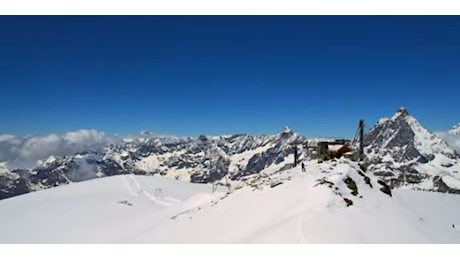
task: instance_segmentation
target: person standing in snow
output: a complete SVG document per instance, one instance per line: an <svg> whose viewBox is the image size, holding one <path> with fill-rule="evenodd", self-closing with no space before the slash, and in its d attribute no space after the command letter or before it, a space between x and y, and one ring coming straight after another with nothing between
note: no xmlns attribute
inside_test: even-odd
<svg viewBox="0 0 460 260"><path fill-rule="evenodd" d="M301 164L302 172L305 172L305 164L302 162Z"/></svg>

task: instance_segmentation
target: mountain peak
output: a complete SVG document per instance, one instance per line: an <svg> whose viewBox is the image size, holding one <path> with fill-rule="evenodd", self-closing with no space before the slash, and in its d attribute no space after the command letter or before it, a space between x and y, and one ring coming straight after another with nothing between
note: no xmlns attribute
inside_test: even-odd
<svg viewBox="0 0 460 260"><path fill-rule="evenodd" d="M401 107L392 118L383 118L364 136L364 151L367 161L370 165L369 169L386 180L392 183L393 186L412 185L418 185L423 189L438 189L438 185L432 177L442 174L447 174L460 179L458 173L460 166L457 162L459 157L453 148L440 138L432 133L421 125L416 118L410 115L405 108ZM410 176L406 174L410 172Z"/></svg>
<svg viewBox="0 0 460 260"><path fill-rule="evenodd" d="M454 126L449 130L448 131L449 135L450 134L460 135L460 123Z"/></svg>
<svg viewBox="0 0 460 260"><path fill-rule="evenodd" d="M292 131L289 126L285 126L282 131L282 133L292 133Z"/></svg>
<svg viewBox="0 0 460 260"><path fill-rule="evenodd" d="M146 130L144 130L140 132L140 135L151 135L152 133Z"/></svg>
<svg viewBox="0 0 460 260"><path fill-rule="evenodd" d="M409 114L406 108L404 107L400 107L397 111L395 115L394 114L394 118L401 116L405 117L406 116L410 115Z"/></svg>

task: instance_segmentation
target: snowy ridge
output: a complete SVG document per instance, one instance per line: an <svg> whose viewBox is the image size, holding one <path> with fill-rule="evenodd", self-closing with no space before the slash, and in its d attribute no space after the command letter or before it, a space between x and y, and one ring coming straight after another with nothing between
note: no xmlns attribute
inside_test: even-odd
<svg viewBox="0 0 460 260"><path fill-rule="evenodd" d="M460 200L458 195L402 190L387 191L372 173L362 171L359 165L344 159L319 163L312 161L306 163L306 173L297 168L264 175L252 175L244 177L246 184L233 187L231 193L224 187L219 187L213 194L211 184L194 184L156 176L142 176L122 175L87 181L31 193L0 201L0 228L2 232L0 243L211 243L428 243L460 243L460 235L457 228L460 224ZM49 219L53 219L53 225L49 225Z"/></svg>
<svg viewBox="0 0 460 260"><path fill-rule="evenodd" d="M437 154L442 154L449 158L454 159L458 158L458 155L453 148L448 145L445 141L428 131L426 128L422 127L420 123L413 117L408 114L405 118L406 122L408 122L412 129L415 134L414 144L419 152L424 155Z"/></svg>

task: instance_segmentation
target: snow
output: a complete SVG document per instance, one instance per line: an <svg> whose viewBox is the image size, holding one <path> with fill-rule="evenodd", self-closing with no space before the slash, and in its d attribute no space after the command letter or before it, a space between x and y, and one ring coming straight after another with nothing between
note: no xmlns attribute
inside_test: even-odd
<svg viewBox="0 0 460 260"><path fill-rule="evenodd" d="M455 160L451 159L447 157L442 154L436 154L434 159L428 163L416 165L416 169L419 171L426 174L441 173L448 174L460 180L460 164ZM449 167L445 167L449 165L452 165Z"/></svg>
<svg viewBox="0 0 460 260"><path fill-rule="evenodd" d="M443 175L442 180L445 184L451 188L460 190L460 180L455 178L451 176L444 176Z"/></svg>
<svg viewBox="0 0 460 260"><path fill-rule="evenodd" d="M292 131L289 126L285 126L282 131L284 133L288 133L292 132Z"/></svg>
<svg viewBox="0 0 460 260"><path fill-rule="evenodd" d="M156 170L162 170L166 171L166 177L175 178L180 180L189 182L191 179L191 175L195 168L183 168L175 167L169 168L167 165L163 164L168 158L175 156L179 156L185 153L185 149L180 151L177 151L160 155L152 155L145 157L140 160L135 162L135 165L138 169L146 171L147 173L152 172ZM205 153L200 153L196 156L203 156Z"/></svg>
<svg viewBox="0 0 460 260"><path fill-rule="evenodd" d="M390 118L381 118L377 123L378 125L383 124L391 120Z"/></svg>
<svg viewBox="0 0 460 260"><path fill-rule="evenodd" d="M287 164L295 162L294 161L294 156L295 155L291 154L287 156L286 156L283 161L277 164L274 163L270 165L261 172L266 173L268 173L269 174L277 172Z"/></svg>
<svg viewBox="0 0 460 260"><path fill-rule="evenodd" d="M421 126L419 122L415 118L411 116L406 116L406 120L411 127L415 135L415 145L417 149L421 154L425 155L438 153L447 154L454 154L455 152L453 148L447 145L442 139L431 133L426 129Z"/></svg>
<svg viewBox="0 0 460 260"><path fill-rule="evenodd" d="M454 133L450 131L439 131L433 133L442 139L450 146L453 148L460 154L460 129L459 127L459 132L455 134L455 131Z"/></svg>
<svg viewBox="0 0 460 260"><path fill-rule="evenodd" d="M328 148L329 151L333 151L337 152L339 149L343 147L343 145L329 145Z"/></svg>
<svg viewBox="0 0 460 260"><path fill-rule="evenodd" d="M52 155L51 156L47 158L48 159L41 161L43 160L38 160L38 163L42 165L49 165L57 161L57 157Z"/></svg>
<svg viewBox="0 0 460 260"><path fill-rule="evenodd" d="M194 169L186 168L181 168L175 167L170 169L169 169L167 174L166 175L166 176L179 179L179 180L184 181L190 182L191 180L191 174L193 170Z"/></svg>
<svg viewBox="0 0 460 260"><path fill-rule="evenodd" d="M382 157L382 162L394 162L394 161L393 157L389 154L387 154Z"/></svg>
<svg viewBox="0 0 460 260"><path fill-rule="evenodd" d="M241 153L230 156L230 160L231 162L228 169L229 172L237 172L239 168L240 167L245 168L252 157L257 154L262 153L274 147L277 144L267 144L267 145L251 150L246 151Z"/></svg>
<svg viewBox="0 0 460 260"><path fill-rule="evenodd" d="M162 222L155 222L156 218L166 221L170 220L170 213L180 210L190 204L196 206L198 202L203 203L203 199L199 194L209 194L209 198L223 196L222 192L211 194L212 189L211 185L193 184L155 176L151 177L122 175L91 180L35 192L7 199L0 201L1 214L0 219L0 228L1 232L0 243L113 243L129 241L130 236L153 224L158 224ZM156 189L161 189L164 199L154 197ZM132 203L132 207L118 202L125 201ZM169 215L162 219L162 214Z"/></svg>
<svg viewBox="0 0 460 260"><path fill-rule="evenodd" d="M140 176L124 175L91 180L35 192L0 201L0 243L224 243L460 243L460 234L456 228L460 225L460 195L404 190L395 190L392 197L381 192L375 177L369 174L373 188L366 184L363 177L357 173L358 165L341 158L338 162L328 161L321 163L314 161L306 162L306 173L301 172L299 167L269 175L268 184L278 181L283 183L273 188L264 184L267 180L258 175L251 176L259 188L245 186L227 195L225 187L219 187L217 193L212 193L211 185L189 183L156 176ZM343 180L347 177L352 178L358 188L359 196L354 196ZM324 178L338 189L332 189L325 185L318 185L318 180ZM342 197L353 200L353 206L347 207Z"/></svg>
<svg viewBox="0 0 460 260"><path fill-rule="evenodd" d="M0 176L6 176L10 177L14 175L8 170L7 162L0 162Z"/></svg>
<svg viewBox="0 0 460 260"><path fill-rule="evenodd" d="M447 133L456 135L460 135L460 123L454 126L449 130L448 129Z"/></svg>
<svg viewBox="0 0 460 260"><path fill-rule="evenodd" d="M171 153L161 154L160 155L156 154L145 157L144 157L138 161L135 162L135 166L139 169L143 170L147 172L153 171L157 169L170 169L166 166L161 164L165 161L165 160L171 157L175 156L179 156L185 153L185 150L181 150L179 151L175 151Z"/></svg>

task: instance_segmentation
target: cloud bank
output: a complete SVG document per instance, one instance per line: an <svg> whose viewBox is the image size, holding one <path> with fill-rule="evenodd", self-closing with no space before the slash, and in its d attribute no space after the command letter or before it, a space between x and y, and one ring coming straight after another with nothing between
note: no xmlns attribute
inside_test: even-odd
<svg viewBox="0 0 460 260"><path fill-rule="evenodd" d="M444 131L438 131L433 133L442 139L449 145L453 148L459 153L460 153L460 135L456 134L452 134Z"/></svg>
<svg viewBox="0 0 460 260"><path fill-rule="evenodd" d="M52 155L61 156L72 155L90 149L95 149L103 147L111 143L119 143L124 141L119 137L105 134L105 133L94 130L80 130L75 132L69 132L62 136L54 134L52 134L41 136L29 136L19 137L12 135L0 135L0 162L5 161L21 161L36 162L34 161L45 159Z"/></svg>

